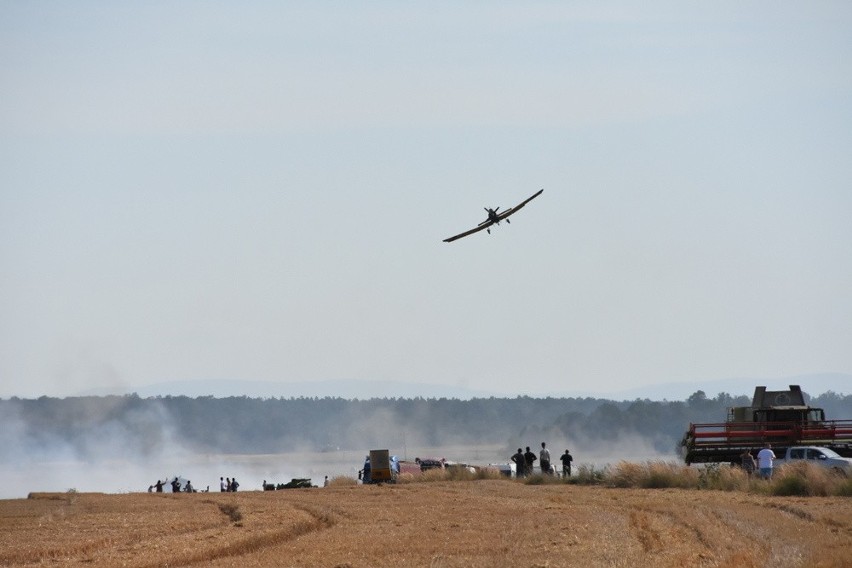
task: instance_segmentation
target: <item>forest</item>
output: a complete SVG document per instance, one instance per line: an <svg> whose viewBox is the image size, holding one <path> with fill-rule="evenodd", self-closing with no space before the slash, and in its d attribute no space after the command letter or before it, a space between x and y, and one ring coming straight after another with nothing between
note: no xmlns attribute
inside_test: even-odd
<svg viewBox="0 0 852 568"><path fill-rule="evenodd" d="M636 438L660 454L674 456L683 434L691 422L724 422L729 406L750 406L751 398L720 393L710 398L700 389L684 401L616 401L594 398L478 398L467 400L436 398L350 400L339 398L160 397L142 398L137 395L23 399L0 399L0 430L4 435L0 459L11 460L20 455L45 458L65 455L80 459L101 459L107 456L144 458L168 447L196 453L245 454L268 454L298 451L360 450L371 447L475 445L501 444L510 449L526 439L529 445L543 439L565 441L580 449ZM852 396L829 392L808 398L809 405L824 408L828 419L852 419Z"/></svg>

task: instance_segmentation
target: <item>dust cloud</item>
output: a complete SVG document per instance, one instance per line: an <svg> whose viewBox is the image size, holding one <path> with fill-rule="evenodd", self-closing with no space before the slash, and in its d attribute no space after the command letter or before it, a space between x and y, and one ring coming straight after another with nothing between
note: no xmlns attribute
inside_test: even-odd
<svg viewBox="0 0 852 568"><path fill-rule="evenodd" d="M122 413L122 421L105 419L112 410L100 400L80 417L80 422L98 424L70 441L46 434L35 425L22 419L20 410L12 404L0 417L0 430L4 435L4 443L0 448L0 498L22 498L33 492L102 492L113 493L144 492L158 481L189 480L196 490L219 491L220 477L236 478L242 490L262 489L262 482L285 483L294 478L311 478L315 485L321 485L325 476L356 476L370 447L360 451L343 451L336 448L320 451L315 448L293 448L293 452L278 454L221 454L199 451L190 442L183 440L161 404L146 404L144 410L135 409ZM357 434L373 441L393 423L394 417L385 412L373 420L367 420ZM171 491L167 483L163 490Z"/></svg>
<svg viewBox="0 0 852 568"><path fill-rule="evenodd" d="M560 468L559 457L566 448L572 451L575 469L585 464L598 468L621 461L678 460L673 447L669 454L657 451L653 440L626 433L614 440L586 439L568 436L556 428L533 428L515 436L498 435L503 441L485 440L480 444L471 442L471 434L453 431L426 415L401 415L387 409L379 409L353 422L335 436L329 434L329 443L324 447L306 443L290 443L284 452L264 454L225 454L199 448L183 437L163 405L150 402L138 408L112 408L101 399L85 410L77 423L95 425L71 437L46 434L35 422L22 419L22 407L10 405L0 418L0 430L5 438L0 450L0 498L24 498L31 492L100 492L113 493L144 492L158 481L189 480L197 490L219 491L219 477L237 478L241 491L262 489L262 483L286 483L295 478L310 478L313 484L321 486L325 477L345 476L356 478L370 449L385 448L402 460L412 461L416 458L438 458L475 465L506 464L517 448L530 446L537 455L542 441L546 441L555 467Z"/></svg>

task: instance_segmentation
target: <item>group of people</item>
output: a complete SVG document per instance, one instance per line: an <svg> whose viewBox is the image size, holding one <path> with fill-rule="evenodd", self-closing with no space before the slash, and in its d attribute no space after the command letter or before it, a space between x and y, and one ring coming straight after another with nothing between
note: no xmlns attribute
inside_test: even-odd
<svg viewBox="0 0 852 568"><path fill-rule="evenodd" d="M555 472L551 464L551 454L544 441L542 442L540 451L538 456L527 446L525 452L519 447L517 451L511 458L516 467L516 477L525 477L533 474L534 462L538 459L542 474L549 475L553 475ZM573 458L567 448L564 454L559 458L562 463L562 476L571 476L571 467Z"/></svg>
<svg viewBox="0 0 852 568"><path fill-rule="evenodd" d="M773 471L776 456L771 448L771 443L766 443L763 449L758 452L756 458L752 455L750 450L745 450L741 455L741 466L746 473L750 476L757 470L761 478L767 480L771 479Z"/></svg>
<svg viewBox="0 0 852 568"><path fill-rule="evenodd" d="M197 491L192 485L190 480L186 481L185 485L181 486L181 482L177 476L170 482L171 488L173 493L185 492L186 493L196 493ZM148 487L148 493L154 492L162 493L164 485L168 482L165 480L162 481L158 479L156 483ZM201 492L205 492L209 491L209 485L207 490Z"/></svg>
<svg viewBox="0 0 852 568"><path fill-rule="evenodd" d="M165 485L170 483L173 494L181 492L188 493L194 493L198 492L188 479L182 487L179 477L175 477L171 482L159 480L148 488L148 492L162 493ZM226 478L220 477L220 492L236 492L239 486L236 478ZM209 492L209 485L206 490L200 492Z"/></svg>

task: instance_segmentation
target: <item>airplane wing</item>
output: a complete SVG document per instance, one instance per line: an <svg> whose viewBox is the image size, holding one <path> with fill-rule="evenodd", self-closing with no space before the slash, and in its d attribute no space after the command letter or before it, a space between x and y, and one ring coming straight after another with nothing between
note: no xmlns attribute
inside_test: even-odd
<svg viewBox="0 0 852 568"><path fill-rule="evenodd" d="M494 224L494 221L486 220L473 229L467 231L446 239L442 242L450 242L475 233L487 228ZM538 196L543 192L543 188L516 206L508 209L498 215L498 220L502 220L524 207L529 202Z"/></svg>
<svg viewBox="0 0 852 568"><path fill-rule="evenodd" d="M443 242L450 242L475 233L487 228L493 225L493 221L488 220L482 223L475 228L472 229L451 237L443 240Z"/></svg>
<svg viewBox="0 0 852 568"><path fill-rule="evenodd" d="M543 188L530 197L514 207L510 208L499 214L499 219L502 220L516 212L525 206L529 202L538 196L543 192Z"/></svg>

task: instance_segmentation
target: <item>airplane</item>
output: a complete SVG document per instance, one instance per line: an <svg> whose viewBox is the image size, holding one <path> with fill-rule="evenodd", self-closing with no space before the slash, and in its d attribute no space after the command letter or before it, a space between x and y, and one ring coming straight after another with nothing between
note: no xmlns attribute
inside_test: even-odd
<svg viewBox="0 0 852 568"><path fill-rule="evenodd" d="M477 227L446 239L442 242L451 242L480 231L486 229L489 234L491 225L499 225L500 221L504 220L510 224L508 217L522 208L529 202L541 194L545 190L541 189L533 195L516 206L499 213L499 207L494 209L488 208L484 208L489 217L477 226Z"/></svg>

